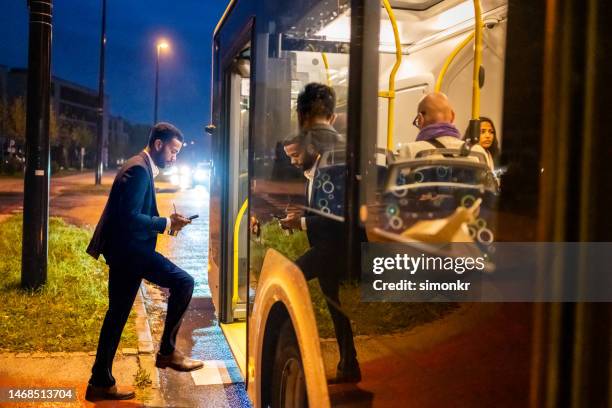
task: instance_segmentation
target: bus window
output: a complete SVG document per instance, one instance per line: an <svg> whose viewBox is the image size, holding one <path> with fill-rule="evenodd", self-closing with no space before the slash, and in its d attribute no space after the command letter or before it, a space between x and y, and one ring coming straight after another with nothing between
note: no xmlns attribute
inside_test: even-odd
<svg viewBox="0 0 612 408"><path fill-rule="evenodd" d="M267 33L268 42L256 60L256 83L257 101L263 102L255 107L253 149L253 173L251 185L251 273L251 286L255 287L266 250L273 247L294 261L310 247L306 229L296 223L291 229L288 224L281 222L289 213L296 212L303 218L312 214L342 223L344 207L343 167L345 158L349 47L348 38L335 38L332 34L350 27L347 4L341 2L330 5L326 2L315 2L314 7L290 26ZM299 97L304 98L302 112L298 113ZM283 18L277 15L269 18Z"/></svg>
<svg viewBox="0 0 612 408"><path fill-rule="evenodd" d="M383 8L380 19L378 124L376 133L364 135L377 150L369 152L369 162L364 162L360 174L374 174L362 188L366 191L365 214L359 213L370 242L399 243L410 242L425 243L470 242L486 254L501 238L497 227L501 197L504 187L503 161L492 160L490 146L465 144L464 136L471 116L474 51L473 41L462 48L457 47L475 30L474 6L472 1L443 1L424 11L395 5L392 16ZM448 390L450 372L460 372L470 360L482 370L500 369L510 373L529 368L530 351L528 341L520 342L510 355L495 355L497 340L478 341L479 353L457 345L469 339L475 341L486 333L487 320L515 328L528 339L530 335L530 309L524 305L479 304L473 305L455 302L369 302L356 301L342 303L353 324L355 333L373 336L355 341L364 381L359 384L376 395L375 399L381 406L409 404L439 406L454 404L472 406L500 404L497 400L486 397L479 401ZM482 64L485 78L481 88L480 116L490 118L495 130L496 146L502 150L503 94L507 20L507 1L481 1L484 24ZM503 400L503 405L520 406L527 404L528 376L516 376L506 384L495 384L482 372L472 374L479 384L485 384L490 395L500 394L511 388L517 392ZM430 386L445 388L445 397L440 399L430 396L418 401L407 395L388 397L388 390L423 386L413 379L415 375ZM401 62L395 71L397 57L393 28L398 30ZM456 50L456 55L439 81L439 76L447 58ZM455 222L463 208L471 211L468 221ZM389 112L389 94L394 94L393 116ZM471 387L467 382L455 378L459 387ZM393 158L384 160L377 152L385 151ZM443 95L427 97L436 91L437 82Z"/></svg>
<svg viewBox="0 0 612 408"><path fill-rule="evenodd" d="M376 191L372 190L367 225L368 233L375 240L388 233L401 235L419 222L447 218L459 207L472 205L479 199L479 215L469 227L470 237L490 244L495 238L496 208L498 201L500 167L491 169L498 160L502 143L501 126L507 6L504 1L482 1L482 17L484 21L482 63L484 79L480 92L481 116L491 119L482 127L490 130L496 150L493 157L491 145L473 147L469 153L461 150L472 108L473 48L474 14L473 3L468 1L457 4L441 3L413 24L407 23L424 13L415 10L393 9L395 27L398 31L402 56L401 63L392 79L393 68L397 60L392 34L393 30L389 14L383 11L381 15L381 42L379 58L379 85L381 90L386 90L394 80L395 103L393 115L389 115L387 98L379 97L377 144L378 149L390 149L396 161L385 167L381 167L380 155L376 157L378 178L387 182ZM453 112L453 133L431 143L421 128L430 123L417 108L425 96L436 91L443 92L448 98L448 106ZM450 150L444 154L434 154L441 148ZM450 63L445 65L449 55L454 55Z"/></svg>
<svg viewBox="0 0 612 408"><path fill-rule="evenodd" d="M352 338L350 322L339 309L338 289L344 266L344 237L346 165L346 124L349 75L350 9L347 2L314 1L301 3L287 17L278 11L269 17L272 21L259 25L257 36L255 66L255 102L252 129L252 171L250 205L250 273L251 301L255 301L266 259L273 249L295 264L308 282L309 295L318 325L318 334L324 338L335 339L338 332L344 347ZM354 367L354 348L350 345L345 348L346 358L339 367L347 372ZM329 361L329 370L335 375L340 358L337 352Z"/></svg>

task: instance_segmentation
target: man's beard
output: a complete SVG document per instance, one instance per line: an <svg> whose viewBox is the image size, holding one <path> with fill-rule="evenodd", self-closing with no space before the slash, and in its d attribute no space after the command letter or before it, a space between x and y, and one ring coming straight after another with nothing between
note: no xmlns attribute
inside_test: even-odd
<svg viewBox="0 0 612 408"><path fill-rule="evenodd" d="M311 169L314 165L316 161L316 155L309 155L307 154L304 161L302 165L302 169L303 171L307 171Z"/></svg>
<svg viewBox="0 0 612 408"><path fill-rule="evenodd" d="M157 167L162 169L166 167L166 163L163 159L162 155L158 153L154 152L153 153L151 156L154 162Z"/></svg>

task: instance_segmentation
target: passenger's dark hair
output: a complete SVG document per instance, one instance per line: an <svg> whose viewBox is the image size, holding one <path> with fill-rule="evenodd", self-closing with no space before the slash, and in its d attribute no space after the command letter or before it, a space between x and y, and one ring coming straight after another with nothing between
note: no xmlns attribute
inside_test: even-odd
<svg viewBox="0 0 612 408"><path fill-rule="evenodd" d="M164 143L168 142L175 138L182 143L184 139L183 135L180 130L171 124L164 122L160 122L155 125L151 130L149 136L148 146L152 148L154 144L155 140L160 139Z"/></svg>
<svg viewBox="0 0 612 408"><path fill-rule="evenodd" d="M318 83L308 83L299 94L297 100L297 110L298 114L305 118L322 117L329 118L334 114L336 102L336 98L335 91L330 87L324 84Z"/></svg>
<svg viewBox="0 0 612 408"><path fill-rule="evenodd" d="M337 148L345 143L337 132L318 132L310 129L306 129L295 136L291 137L282 141L283 147L294 144L297 144L303 147L310 145L319 153Z"/></svg>
<svg viewBox="0 0 612 408"><path fill-rule="evenodd" d="M293 136L286 139L282 141L282 143L283 147L294 144L298 144L302 145L304 141L303 137L299 134L297 135Z"/></svg>

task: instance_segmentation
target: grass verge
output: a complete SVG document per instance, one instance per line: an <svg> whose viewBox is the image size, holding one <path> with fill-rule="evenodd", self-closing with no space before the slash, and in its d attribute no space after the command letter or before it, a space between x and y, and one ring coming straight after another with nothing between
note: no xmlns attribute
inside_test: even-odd
<svg viewBox="0 0 612 408"><path fill-rule="evenodd" d="M20 287L22 222L22 215L17 215L9 218L0 224L0 295L2 299L0 303L0 350L18 352L49 351L91 351L96 349L99 333L108 304L107 291L108 269L104 262L95 260L84 252L91 236L91 232L85 229L66 224L62 219L53 217L49 222L49 246L47 284L37 291L25 290ZM121 347L137 347L137 342L133 312L123 332Z"/></svg>
<svg viewBox="0 0 612 408"><path fill-rule="evenodd" d="M344 283L340 289L340 299L343 312L352 320L354 335L365 335L388 334L407 330L440 319L459 307L457 303L441 303L427 302L423 303L373 302L362 302L360 290L357 283ZM251 270L258 277L267 248L273 248L292 260L296 259L309 249L308 240L305 232L297 231L287 236L276 222L270 222L262 226L261 242L251 242ZM324 295L321 291L317 280L310 280L308 284L318 327L320 338L333 338L335 333Z"/></svg>

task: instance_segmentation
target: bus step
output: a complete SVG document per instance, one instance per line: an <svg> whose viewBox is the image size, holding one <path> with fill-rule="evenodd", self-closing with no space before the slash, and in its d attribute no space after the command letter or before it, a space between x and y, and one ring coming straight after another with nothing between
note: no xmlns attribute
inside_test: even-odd
<svg viewBox="0 0 612 408"><path fill-rule="evenodd" d="M246 317L246 303L237 303L233 311L233 316L234 320L239 319L245 319Z"/></svg>

